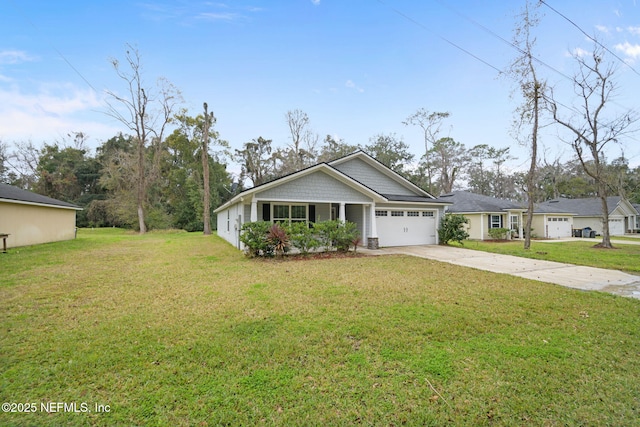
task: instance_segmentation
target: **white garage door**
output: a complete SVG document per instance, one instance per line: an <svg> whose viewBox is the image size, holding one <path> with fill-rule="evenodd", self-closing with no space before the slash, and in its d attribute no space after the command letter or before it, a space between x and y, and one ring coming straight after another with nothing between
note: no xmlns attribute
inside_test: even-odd
<svg viewBox="0 0 640 427"><path fill-rule="evenodd" d="M624 235L624 223L623 219L610 219L609 222L609 229L610 235Z"/></svg>
<svg viewBox="0 0 640 427"><path fill-rule="evenodd" d="M572 230L571 229L571 223L568 217L547 217L547 238L556 238L571 237Z"/></svg>
<svg viewBox="0 0 640 427"><path fill-rule="evenodd" d="M404 210L376 210L376 217L379 242L379 246L402 246L432 244L436 244L436 223L434 211Z"/></svg>

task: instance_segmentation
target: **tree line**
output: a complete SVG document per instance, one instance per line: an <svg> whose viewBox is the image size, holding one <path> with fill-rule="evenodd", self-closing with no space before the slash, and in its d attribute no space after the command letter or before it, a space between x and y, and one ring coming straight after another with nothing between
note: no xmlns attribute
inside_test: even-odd
<svg viewBox="0 0 640 427"><path fill-rule="evenodd" d="M514 158L509 147L498 148L483 144L468 147L441 130L452 113L420 108L402 122L405 126L418 128L423 136L424 150L416 156L402 137L395 134L375 134L364 144L352 144L328 135L323 139L312 129L310 117L298 108L285 113L283 120L289 131L289 143L277 145L269 138L258 136L234 151L215 129L216 119L205 102L203 112L194 116L180 108L182 100L179 90L163 78L151 86L143 79L139 53L133 46L127 46L124 64L114 58L111 63L124 88L122 93L108 91L107 114L121 123L124 131L99 144L93 155L87 147L87 135L81 132L70 133L67 140L46 142L39 148L29 141L14 143L11 150L8 143L0 141L0 181L84 207L78 215L78 226L118 226L144 231L155 228L177 228L210 232L214 209L249 186L256 186L320 162L326 162L361 149L434 196L460 190L532 204L557 197L600 197L606 212L606 195L620 195L640 204L640 167L631 168L625 156L607 158L609 148L631 133L638 117L631 111L606 116L615 94L614 67L604 61L604 50L596 42L591 56L575 55L577 70L572 81L575 95L571 101L561 102L538 72L534 54L535 39L532 33L539 20L528 1L514 29L514 44L520 52L508 72L522 101L514 113L514 140L529 149L530 166L527 171L512 170L507 166ZM575 154L571 160L545 159L538 147L538 133L543 120L568 132L558 139ZM232 162L239 165L241 171L235 176L227 169Z"/></svg>

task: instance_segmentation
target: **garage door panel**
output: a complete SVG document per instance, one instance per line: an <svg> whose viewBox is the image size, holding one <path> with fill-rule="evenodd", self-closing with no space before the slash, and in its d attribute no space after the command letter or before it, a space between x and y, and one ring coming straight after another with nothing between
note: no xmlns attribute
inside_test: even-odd
<svg viewBox="0 0 640 427"><path fill-rule="evenodd" d="M610 235L624 235L624 221L621 219L614 219L609 221L609 229Z"/></svg>
<svg viewBox="0 0 640 427"><path fill-rule="evenodd" d="M398 211L388 211L387 216L377 216L377 227L380 246L402 246L413 245L436 244L436 227L435 214L431 211L425 214L426 211L404 211L402 217L397 213L393 217L390 212L400 212ZM411 217L407 213L412 212Z"/></svg>
<svg viewBox="0 0 640 427"><path fill-rule="evenodd" d="M547 238L556 238L571 237L572 233L571 228L571 223L568 218L564 217L549 217L547 221Z"/></svg>

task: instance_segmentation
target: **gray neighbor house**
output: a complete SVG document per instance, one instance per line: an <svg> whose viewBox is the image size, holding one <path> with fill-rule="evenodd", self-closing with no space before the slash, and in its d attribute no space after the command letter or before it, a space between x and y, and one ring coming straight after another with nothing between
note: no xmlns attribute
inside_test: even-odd
<svg viewBox="0 0 640 427"><path fill-rule="evenodd" d="M327 220L340 219L355 223L366 246L373 249L382 246L396 246L438 244L437 228L447 206L450 202L436 198L387 167L363 151L357 151L349 155L329 162L324 162L243 191L216 209L218 235L238 248L244 249L240 239L241 226L247 222L262 221L302 222L313 223Z"/></svg>
<svg viewBox="0 0 640 427"><path fill-rule="evenodd" d="M565 198L558 198L541 203L541 206L573 213L573 227L577 229L588 227L594 230L599 234L602 234L603 228L603 220L601 200L597 198L569 199ZM623 235L626 233L636 233L640 226L638 218L640 214L636 207L627 200L619 196L607 197L607 203L609 211L609 227L610 235L615 236Z"/></svg>

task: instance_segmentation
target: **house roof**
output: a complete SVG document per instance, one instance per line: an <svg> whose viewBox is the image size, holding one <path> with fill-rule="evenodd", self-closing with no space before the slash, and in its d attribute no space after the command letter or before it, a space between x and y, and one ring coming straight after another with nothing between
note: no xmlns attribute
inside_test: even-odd
<svg viewBox="0 0 640 427"><path fill-rule="evenodd" d="M438 200L447 201L454 204L448 208L448 212L455 213L472 213L495 212L502 212L510 210L515 210L526 211L521 204L507 200L463 191L456 191L447 194L441 195Z"/></svg>
<svg viewBox="0 0 640 427"><path fill-rule="evenodd" d="M436 199L435 197L413 183L401 175L391 169L378 160L362 150L357 150L357 151L329 162L330 165L335 166L348 161L354 158L359 158L391 178L413 191L431 200Z"/></svg>
<svg viewBox="0 0 640 427"><path fill-rule="evenodd" d="M6 184L0 183L0 201L11 203L26 204L46 206L69 209L82 210L79 206L25 190Z"/></svg>
<svg viewBox="0 0 640 427"><path fill-rule="evenodd" d="M558 198L541 203L540 206L544 206L550 208L574 213L578 216L585 216L589 217L593 216L598 217L602 215L602 207L600 198L586 198L576 199ZM610 215L622 200L621 196L611 196L606 198Z"/></svg>
<svg viewBox="0 0 640 427"><path fill-rule="evenodd" d="M252 197L256 192L271 188L301 177L318 171L322 171L335 178L339 179L354 188L369 196L376 202L402 201L441 204L448 204L448 201L437 199L417 186L390 169L363 151L359 150L358 151L328 163L323 162L259 185L246 190L237 195L216 209L214 212L218 212L248 197ZM382 194L369 187L366 183L361 182L346 174L339 170L334 166L353 158L355 157L360 158L370 165L414 192L416 196Z"/></svg>
<svg viewBox="0 0 640 427"><path fill-rule="evenodd" d="M574 216L575 214L571 212L558 208L560 207L540 204L534 204L534 214L550 214L569 215Z"/></svg>

